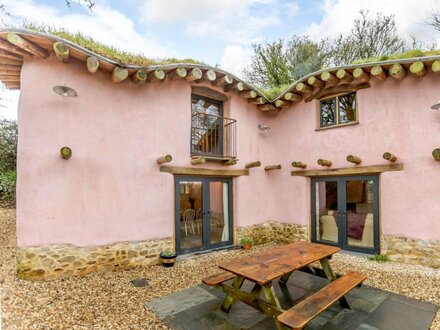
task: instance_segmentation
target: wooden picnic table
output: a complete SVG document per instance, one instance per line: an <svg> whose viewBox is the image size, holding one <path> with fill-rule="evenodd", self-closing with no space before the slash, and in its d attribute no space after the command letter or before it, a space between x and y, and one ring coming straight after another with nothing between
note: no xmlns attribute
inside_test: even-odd
<svg viewBox="0 0 440 330"><path fill-rule="evenodd" d="M296 329L300 329L310 320L338 300L344 308L350 308L344 296L350 290L361 283L366 277L359 273L352 272L338 279L331 267L329 260L333 254L339 252L340 248L326 245L304 242L296 242L268 250L262 253L234 261L220 264L218 267L226 271L202 280L205 284L218 286L227 294L221 307L223 311L228 312L235 301L239 300L274 318L278 329L284 329L285 326ZM297 270L302 270L329 279L333 284L327 286L313 295L313 299L305 299L287 311L282 308L273 287L273 281L279 279L280 286L285 286L292 272ZM240 289L245 280L253 282L254 286L250 293ZM310 264L317 261L321 264L322 269L311 267ZM225 281L234 278L232 285L227 285ZM265 295L265 300L260 299L261 294Z"/></svg>

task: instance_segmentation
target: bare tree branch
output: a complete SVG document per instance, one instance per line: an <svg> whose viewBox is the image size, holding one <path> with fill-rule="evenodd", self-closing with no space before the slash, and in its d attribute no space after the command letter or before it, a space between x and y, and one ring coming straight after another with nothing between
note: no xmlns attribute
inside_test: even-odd
<svg viewBox="0 0 440 330"><path fill-rule="evenodd" d="M80 5L85 5L88 9L92 10L95 5L95 1L91 0L76 0L76 2ZM72 0L65 0L67 6L70 8L72 3Z"/></svg>

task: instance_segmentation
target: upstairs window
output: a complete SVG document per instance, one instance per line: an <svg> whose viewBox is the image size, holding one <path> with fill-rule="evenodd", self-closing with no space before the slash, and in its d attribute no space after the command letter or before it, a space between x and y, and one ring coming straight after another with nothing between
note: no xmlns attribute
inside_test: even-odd
<svg viewBox="0 0 440 330"><path fill-rule="evenodd" d="M319 107L319 122L320 128L340 126L356 123L358 122L357 106L356 97L356 92L348 94L335 96L327 98L320 100Z"/></svg>

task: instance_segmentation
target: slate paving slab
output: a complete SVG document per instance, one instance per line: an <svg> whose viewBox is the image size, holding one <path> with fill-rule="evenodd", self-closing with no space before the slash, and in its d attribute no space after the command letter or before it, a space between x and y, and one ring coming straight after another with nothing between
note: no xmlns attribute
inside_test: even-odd
<svg viewBox="0 0 440 330"><path fill-rule="evenodd" d="M353 289L346 297L352 309L343 309L337 302L310 322L307 328L309 330L342 330L346 329L371 330L411 330L416 329L421 330L429 328L438 309L435 305L364 285L362 287ZM275 329L274 320L242 302L235 303L228 314L220 310L221 305L225 294L219 289L203 284L147 302L145 306L157 313L171 329L189 329L193 330L202 329L241 329L262 330ZM286 286L275 283L274 288L283 308L287 309L294 304L317 291L329 282L325 279L301 272L294 272ZM250 291L254 284L246 280L243 285L243 289Z"/></svg>
<svg viewBox="0 0 440 330"><path fill-rule="evenodd" d="M171 294L167 296L156 299L146 303L146 307L153 311L160 317L167 317L165 316L173 315L186 310L190 308L218 298L209 292L198 286L181 291Z"/></svg>

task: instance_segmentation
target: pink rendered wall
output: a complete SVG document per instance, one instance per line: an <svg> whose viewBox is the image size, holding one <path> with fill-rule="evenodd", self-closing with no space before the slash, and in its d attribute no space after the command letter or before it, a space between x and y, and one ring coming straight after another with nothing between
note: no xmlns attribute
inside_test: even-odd
<svg viewBox="0 0 440 330"><path fill-rule="evenodd" d="M167 153L173 154L173 166L190 166L190 84L184 81L137 86L127 81L116 86L103 71L91 76L83 64L74 62L64 65L55 59L27 61L23 67L19 115L18 181L17 186L17 234L19 246L54 244L94 245L168 237L174 235L174 177L160 171L154 159ZM384 151L394 152L405 165L405 171L381 174L381 217L383 233L428 239L440 239L440 234L439 171L440 164L434 161L431 155L433 149L440 146L440 115L428 108L440 97L436 90L440 77L430 75L422 79L408 78L402 81L372 82L373 88L358 92L360 125L316 132L316 102L301 103L274 115L263 113L233 93L225 106L225 115L238 120L238 164L229 168L243 168L246 162L261 160L262 167L251 169L249 175L234 179L234 220L236 226L246 226L271 220L308 225L310 221L310 179L290 176L290 161L295 160L306 162L310 168L317 168L316 158L328 158L334 162L334 168L351 166L344 159L350 152L363 158L363 165L387 163L381 158ZM76 89L78 98L63 98L51 92L53 86L64 84ZM61 146L71 146L73 157L66 161L58 157ZM263 166L282 163L282 170L265 172ZM262 133L256 128L260 122L273 128L267 133ZM220 164L209 162L202 167L225 168Z"/></svg>
<svg viewBox="0 0 440 330"><path fill-rule="evenodd" d="M17 216L18 246L54 244L72 244L83 246L168 237L174 235L174 179L172 175L160 172L154 159L167 153L173 156L172 166L190 166L190 85L185 80L137 86L128 81L116 85L109 78L108 73L99 72L92 76L81 63L72 62L64 65L55 59L27 61L23 67L19 113L20 139L18 149ZM234 182L234 219L237 227L270 220L300 221L298 217L291 218L293 204L286 198L279 200L277 184L285 191L294 191L295 183L288 175L289 171L287 167L278 173L265 173L262 168L252 170L250 176L237 178ZM228 168L242 169L247 161L260 160L265 164L283 160L272 144L278 133L262 135L256 125L262 121L275 126L276 118L267 118L244 100L231 93L230 101L225 104L225 115L238 120L238 154L241 162ZM65 84L75 89L79 96L75 98L63 98L52 92L52 86ZM59 148L68 145L74 153L71 159L65 161L59 157ZM210 162L202 166L225 169L221 164Z"/></svg>
<svg viewBox="0 0 440 330"><path fill-rule="evenodd" d="M383 82L371 79L372 88L357 91L358 102L359 124L345 127L316 131L317 115L316 111L317 101L299 104L280 114L275 129L286 138L281 150L295 160L299 160L308 164L308 169L321 168L316 162L318 158L331 159L333 168L353 166L345 160L348 153L362 157L362 165L388 164L382 157L384 152L389 151L397 155L399 162L403 162L405 167L403 171L395 172L387 172L380 175L380 213L381 229L383 234L425 239L440 239L440 163L435 161L431 154L434 149L440 147L440 113L429 108L440 98L438 87L440 83L440 76L429 73L423 78L408 77L402 81L397 81L391 78ZM301 192L307 200L310 195L309 180L294 176L295 191ZM308 199L304 204L296 203L294 212L301 215L300 219L306 219L310 213L310 203Z"/></svg>

